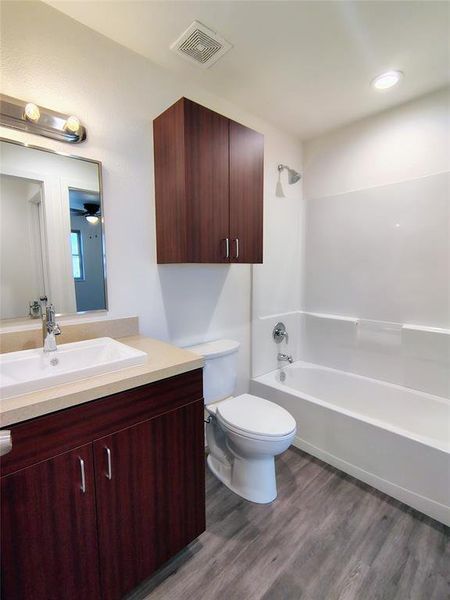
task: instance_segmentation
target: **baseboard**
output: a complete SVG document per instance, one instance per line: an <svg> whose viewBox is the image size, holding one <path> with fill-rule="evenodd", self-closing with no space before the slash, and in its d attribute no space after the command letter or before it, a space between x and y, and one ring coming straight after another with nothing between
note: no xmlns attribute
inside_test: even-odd
<svg viewBox="0 0 450 600"><path fill-rule="evenodd" d="M389 495L390 496L448 526L450 526L450 508L427 497L422 496L414 492L382 478L378 476L323 450L296 436L293 443L294 446L354 477Z"/></svg>

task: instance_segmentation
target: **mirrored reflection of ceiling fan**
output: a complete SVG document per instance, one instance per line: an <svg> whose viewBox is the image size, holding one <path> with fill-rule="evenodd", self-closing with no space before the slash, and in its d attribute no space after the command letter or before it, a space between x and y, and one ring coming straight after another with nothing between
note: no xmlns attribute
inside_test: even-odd
<svg viewBox="0 0 450 600"><path fill-rule="evenodd" d="M88 202L83 204L84 209L72 208L70 210L71 213L77 215L84 216L89 223L93 224L97 224L101 215L100 209L100 205L96 203L90 203Z"/></svg>

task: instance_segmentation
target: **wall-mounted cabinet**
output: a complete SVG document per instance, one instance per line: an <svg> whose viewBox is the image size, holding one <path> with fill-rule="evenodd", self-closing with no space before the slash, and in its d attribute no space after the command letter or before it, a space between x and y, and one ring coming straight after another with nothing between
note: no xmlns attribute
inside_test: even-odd
<svg viewBox="0 0 450 600"><path fill-rule="evenodd" d="M263 178L264 142L261 134L183 97L154 120L154 141L157 255L158 263L263 263Z"/></svg>

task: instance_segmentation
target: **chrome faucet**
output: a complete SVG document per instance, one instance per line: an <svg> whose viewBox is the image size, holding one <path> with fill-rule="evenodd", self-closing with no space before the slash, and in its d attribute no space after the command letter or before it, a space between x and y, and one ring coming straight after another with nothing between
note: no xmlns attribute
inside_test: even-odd
<svg viewBox="0 0 450 600"><path fill-rule="evenodd" d="M278 353L277 358L278 361L285 361L291 364L293 363L293 359L292 355L282 354L284 353Z"/></svg>
<svg viewBox="0 0 450 600"><path fill-rule="evenodd" d="M60 335L61 331L59 326L55 320L55 310L53 304L45 304L45 310L43 310L43 349L45 353L54 352L57 350L56 340L55 336Z"/></svg>

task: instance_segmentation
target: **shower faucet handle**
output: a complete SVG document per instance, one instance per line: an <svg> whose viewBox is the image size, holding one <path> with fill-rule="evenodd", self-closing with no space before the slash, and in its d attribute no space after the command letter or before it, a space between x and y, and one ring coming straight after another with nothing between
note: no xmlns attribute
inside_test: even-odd
<svg viewBox="0 0 450 600"><path fill-rule="evenodd" d="M285 326L283 322L278 322L275 326L273 330L272 334L274 341L278 344L282 342L284 340L288 341L288 333Z"/></svg>

